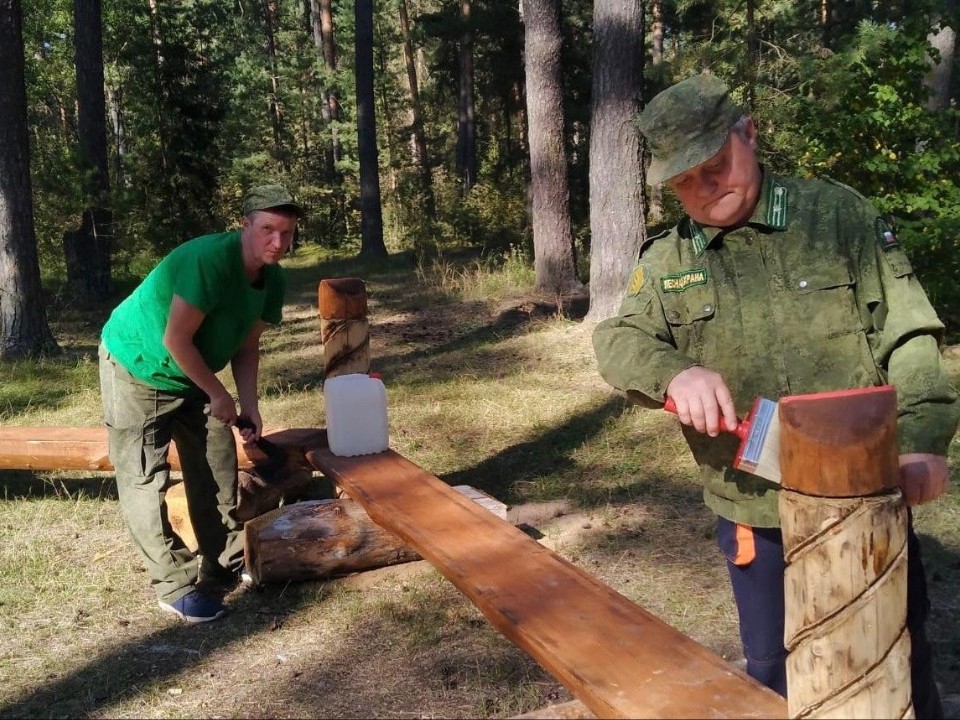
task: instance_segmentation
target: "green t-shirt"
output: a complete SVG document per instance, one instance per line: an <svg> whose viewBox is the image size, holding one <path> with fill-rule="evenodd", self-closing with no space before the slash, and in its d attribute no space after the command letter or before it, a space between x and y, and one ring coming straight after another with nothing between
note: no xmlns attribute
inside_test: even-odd
<svg viewBox="0 0 960 720"><path fill-rule="evenodd" d="M196 386L177 365L162 343L173 296L177 295L206 314L194 337L194 342L209 368L216 373L224 368L239 349L258 318L272 325L280 323L286 283L285 271L278 265L263 266L263 282L256 287L250 284L244 272L239 231L233 231L195 238L179 246L166 256L113 312L102 330L102 342L115 359L135 377L154 387L175 392L196 390Z"/></svg>

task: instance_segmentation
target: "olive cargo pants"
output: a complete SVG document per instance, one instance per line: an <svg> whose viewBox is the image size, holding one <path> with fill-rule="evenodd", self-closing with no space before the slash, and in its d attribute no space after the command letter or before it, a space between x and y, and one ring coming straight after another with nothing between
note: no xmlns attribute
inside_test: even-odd
<svg viewBox="0 0 960 720"><path fill-rule="evenodd" d="M228 580L242 565L243 546L242 525L236 520L237 478L237 451L232 429L204 413L209 400L200 390L191 395L177 395L154 388L131 376L101 344L99 354L100 383L105 423L108 429L110 461L114 464L122 517L144 563L159 601L173 602L193 590L198 582L216 583ZM198 555L194 555L173 531L168 520L165 497L171 483L168 453L172 439L176 444L181 464L190 517L199 545Z"/></svg>

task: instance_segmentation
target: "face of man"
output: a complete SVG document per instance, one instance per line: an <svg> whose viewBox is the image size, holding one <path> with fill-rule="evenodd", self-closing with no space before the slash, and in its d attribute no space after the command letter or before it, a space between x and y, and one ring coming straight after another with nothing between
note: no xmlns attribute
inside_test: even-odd
<svg viewBox="0 0 960 720"><path fill-rule="evenodd" d="M675 193L689 216L700 224L724 228L736 227L746 222L752 214L760 194L762 175L756 157L756 132L752 120L748 119L741 131L731 131L722 148L710 159L668 180L667 184Z"/></svg>
<svg viewBox="0 0 960 720"><path fill-rule="evenodd" d="M295 214L280 210L268 209L254 212L242 218L241 224L245 258L248 263L256 267L277 263L287 252L292 242L298 219Z"/></svg>

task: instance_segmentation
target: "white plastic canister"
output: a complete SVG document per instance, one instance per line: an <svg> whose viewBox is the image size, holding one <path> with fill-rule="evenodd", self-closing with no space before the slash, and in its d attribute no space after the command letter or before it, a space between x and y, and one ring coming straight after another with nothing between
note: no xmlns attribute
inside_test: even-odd
<svg viewBox="0 0 960 720"><path fill-rule="evenodd" d="M337 456L351 456L378 453L389 448L386 389L378 376L357 373L338 376L325 380L323 388L325 404L328 442L330 450Z"/></svg>

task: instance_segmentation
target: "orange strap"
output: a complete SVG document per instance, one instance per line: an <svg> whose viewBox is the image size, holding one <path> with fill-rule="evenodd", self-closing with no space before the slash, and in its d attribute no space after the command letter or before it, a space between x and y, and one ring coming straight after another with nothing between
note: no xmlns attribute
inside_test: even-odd
<svg viewBox="0 0 960 720"><path fill-rule="evenodd" d="M739 566L745 566L750 564L756 557L756 549L754 535L752 528L748 526L736 523L736 554L732 564Z"/></svg>

